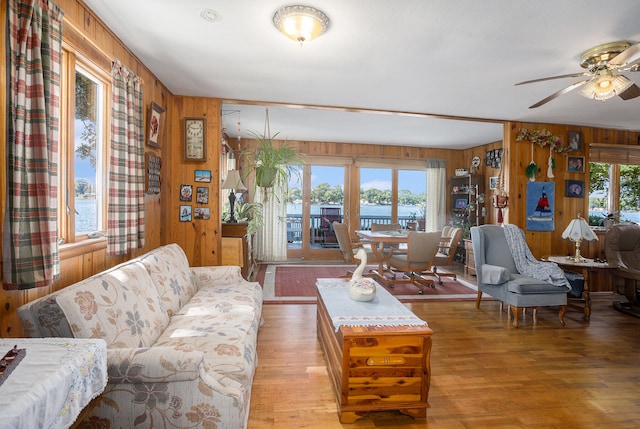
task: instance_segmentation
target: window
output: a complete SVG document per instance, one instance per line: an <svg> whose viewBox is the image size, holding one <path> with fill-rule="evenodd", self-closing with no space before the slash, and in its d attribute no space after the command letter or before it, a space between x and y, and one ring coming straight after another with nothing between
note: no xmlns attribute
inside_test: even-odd
<svg viewBox="0 0 640 429"><path fill-rule="evenodd" d="M627 221L640 223L640 165L614 164L591 162L590 167L589 221L591 225L602 225L608 216L616 221Z"/></svg>
<svg viewBox="0 0 640 429"><path fill-rule="evenodd" d="M65 51L63 66L62 89L62 123L67 125L62 134L60 156L60 189L64 190L60 198L61 202L59 215L60 237L68 243L88 238L88 233L105 231L106 193L105 170L107 131L108 133L107 118L108 107L107 92L109 85L107 75L71 52Z"/></svg>

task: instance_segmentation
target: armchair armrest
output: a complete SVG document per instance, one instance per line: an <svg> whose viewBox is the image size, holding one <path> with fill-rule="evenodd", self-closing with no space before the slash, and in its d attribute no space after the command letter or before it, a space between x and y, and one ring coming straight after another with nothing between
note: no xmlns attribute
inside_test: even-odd
<svg viewBox="0 0 640 429"><path fill-rule="evenodd" d="M177 350L171 347L152 347L148 348L123 348L107 349L107 360L109 383L118 383L166 382L192 380L199 378L204 354L200 351L191 351Z"/></svg>
<svg viewBox="0 0 640 429"><path fill-rule="evenodd" d="M640 281L640 271L624 267L621 267L613 271L613 275L628 279Z"/></svg>

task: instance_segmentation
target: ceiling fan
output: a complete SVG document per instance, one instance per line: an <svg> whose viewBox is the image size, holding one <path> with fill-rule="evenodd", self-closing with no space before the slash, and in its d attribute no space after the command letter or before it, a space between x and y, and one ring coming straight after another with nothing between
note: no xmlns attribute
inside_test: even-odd
<svg viewBox="0 0 640 429"><path fill-rule="evenodd" d="M515 85L521 85L556 79L580 77L584 78L558 91L530 106L530 108L537 108L556 98L573 90L582 87L579 92L584 97L603 101L617 95L625 101L640 96L640 87L619 72L633 72L640 71L640 65L636 63L640 60L640 43L632 44L626 41L619 41L610 43L599 45L584 52L581 57L580 65L588 71L519 82Z"/></svg>

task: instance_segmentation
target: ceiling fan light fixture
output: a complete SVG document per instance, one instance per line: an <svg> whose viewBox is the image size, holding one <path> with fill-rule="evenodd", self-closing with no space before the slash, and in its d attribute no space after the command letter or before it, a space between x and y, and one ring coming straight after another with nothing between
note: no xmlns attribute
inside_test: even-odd
<svg viewBox="0 0 640 429"><path fill-rule="evenodd" d="M280 8L273 16L273 22L276 28L289 38L301 44L311 41L327 31L330 21L326 14L320 10L310 6L298 5L292 5Z"/></svg>
<svg viewBox="0 0 640 429"><path fill-rule="evenodd" d="M629 88L634 83L623 75L613 75L609 73L605 73L596 76L589 81L584 87L579 90L580 95L590 99L593 99L603 101L621 94Z"/></svg>

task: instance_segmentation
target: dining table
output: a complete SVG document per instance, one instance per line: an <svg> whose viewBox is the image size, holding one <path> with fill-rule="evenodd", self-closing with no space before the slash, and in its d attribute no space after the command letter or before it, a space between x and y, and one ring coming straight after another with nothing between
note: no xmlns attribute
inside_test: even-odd
<svg viewBox="0 0 640 429"><path fill-rule="evenodd" d="M360 238L362 242L370 242L371 244L372 250L378 261L378 269L373 271L378 281L382 284L388 284L387 280L384 275L385 271L384 263L385 261L385 246L392 245L398 245L400 248L408 242L408 236L409 230L403 230L376 231L366 230L356 230L356 235Z"/></svg>

